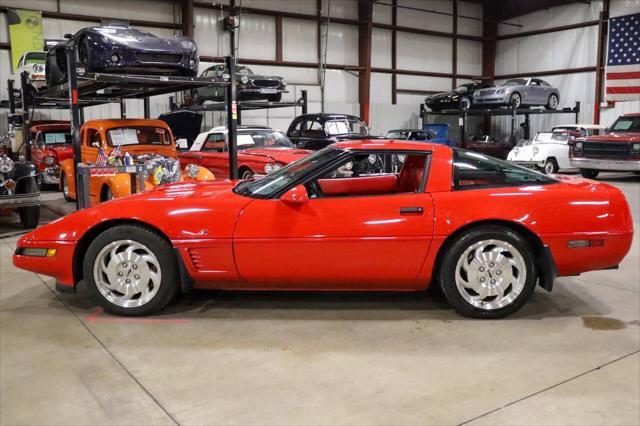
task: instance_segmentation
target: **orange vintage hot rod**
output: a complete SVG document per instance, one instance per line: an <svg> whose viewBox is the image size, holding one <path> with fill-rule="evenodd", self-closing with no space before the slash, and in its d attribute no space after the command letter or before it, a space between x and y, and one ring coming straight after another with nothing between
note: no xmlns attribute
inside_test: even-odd
<svg viewBox="0 0 640 426"><path fill-rule="evenodd" d="M119 156L131 156L134 164L145 164L145 189L150 189L161 184L179 181L200 181L213 180L214 176L210 171L195 164L187 164L182 168L178 160L175 143L170 129L165 122L159 120L139 119L117 119L115 120L91 120L82 125L80 132L81 150L81 161L85 164L96 164L101 150L109 157L109 164L121 162L123 158L115 159L116 152L120 151ZM94 205L101 202L131 194L131 181L129 173L109 173L108 169L97 175L91 175L89 183L90 204ZM74 159L68 159L61 162L60 187L67 201L76 200L76 180L74 174Z"/></svg>

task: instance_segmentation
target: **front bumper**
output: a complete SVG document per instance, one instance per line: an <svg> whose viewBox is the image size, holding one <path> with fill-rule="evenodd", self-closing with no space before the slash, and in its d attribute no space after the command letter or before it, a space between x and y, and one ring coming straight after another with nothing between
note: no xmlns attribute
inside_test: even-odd
<svg viewBox="0 0 640 426"><path fill-rule="evenodd" d="M9 209L17 208L35 206L40 205L40 198L39 193L31 193L27 194L22 194L4 195L0 196L0 208L11 208Z"/></svg>
<svg viewBox="0 0 640 426"><path fill-rule="evenodd" d="M604 171L622 171L635 172L640 171L640 160L621 160L601 159L583 158L580 157L576 158L571 158L570 161L571 167L582 169L590 169Z"/></svg>
<svg viewBox="0 0 640 426"><path fill-rule="evenodd" d="M492 94L490 95L474 97L472 102L477 105L490 104L510 104L510 94L501 95Z"/></svg>
<svg viewBox="0 0 640 426"><path fill-rule="evenodd" d="M60 166L55 166L53 167L48 167L44 169L41 175L44 183L50 185L58 185L60 176Z"/></svg>

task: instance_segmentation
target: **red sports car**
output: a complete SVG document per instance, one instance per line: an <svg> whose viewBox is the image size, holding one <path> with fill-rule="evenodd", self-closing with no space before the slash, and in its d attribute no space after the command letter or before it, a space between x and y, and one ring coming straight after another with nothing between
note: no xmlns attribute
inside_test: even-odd
<svg viewBox="0 0 640 426"><path fill-rule="evenodd" d="M59 186L60 168L60 164L63 160L68 159L73 157L73 152L70 125L68 122L43 122L40 124L32 125L30 129L32 161L37 168L40 174L39 179L40 184Z"/></svg>
<svg viewBox="0 0 640 426"><path fill-rule="evenodd" d="M515 312L528 300L537 283L550 292L555 277L615 267L629 251L633 234L632 218L625 196L615 187L577 177L552 177L481 154L436 144L391 140L366 140L337 143L255 181L221 181L171 184L80 211L31 232L19 240L13 260L17 267L56 278L60 291L73 291L80 280L84 280L95 300L112 313L143 316L160 310L179 292L193 287L242 290L357 290L422 291L434 282L439 284L458 313L477 318L499 318Z"/></svg>
<svg viewBox="0 0 640 426"><path fill-rule="evenodd" d="M239 127L237 133L238 159L239 177L244 180L252 178L256 175L265 175L278 170L288 164L311 154L313 151L295 148L291 141L282 133L267 127ZM179 158L185 163L197 164L207 168L218 178L229 176L229 158L227 134L226 127L217 127L198 135L189 151L179 152Z"/></svg>

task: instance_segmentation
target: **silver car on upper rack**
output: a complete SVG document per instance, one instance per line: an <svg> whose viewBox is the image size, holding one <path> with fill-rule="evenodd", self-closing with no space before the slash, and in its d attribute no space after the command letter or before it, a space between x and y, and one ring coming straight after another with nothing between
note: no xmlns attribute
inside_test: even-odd
<svg viewBox="0 0 640 426"><path fill-rule="evenodd" d="M498 106L505 105L517 108L528 106L543 106L547 109L554 110L558 107L560 99L560 94L559 90L543 80L535 78L518 78L507 80L500 85L475 91L473 97L473 104L478 107L485 106Z"/></svg>

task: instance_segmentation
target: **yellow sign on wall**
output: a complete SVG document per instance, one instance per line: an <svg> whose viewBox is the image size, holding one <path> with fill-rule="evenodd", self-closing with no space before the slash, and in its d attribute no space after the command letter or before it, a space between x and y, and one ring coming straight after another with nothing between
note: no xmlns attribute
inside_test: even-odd
<svg viewBox="0 0 640 426"><path fill-rule="evenodd" d="M38 11L19 9L8 9L7 16L11 49L12 65L13 72L17 68L20 57L26 52L31 51L43 51L44 45L42 23L42 13Z"/></svg>

